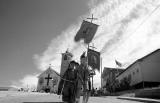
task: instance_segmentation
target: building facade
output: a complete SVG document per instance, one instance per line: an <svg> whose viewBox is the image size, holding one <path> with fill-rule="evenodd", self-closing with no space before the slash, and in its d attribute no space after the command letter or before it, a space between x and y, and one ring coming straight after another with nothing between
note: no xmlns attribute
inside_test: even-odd
<svg viewBox="0 0 160 103"><path fill-rule="evenodd" d="M56 93L58 91L58 87L59 81L60 80L59 73L58 73L54 70L50 68L52 67L49 67L49 68L38 76L38 80L37 89L38 92L51 92Z"/></svg>
<svg viewBox="0 0 160 103"><path fill-rule="evenodd" d="M147 55L140 59L139 59L125 69L125 71L124 71L115 78L119 81L119 82L123 80L122 79L129 77L130 77L130 86L137 88L147 87L151 87L160 85L160 49L157 50Z"/></svg>

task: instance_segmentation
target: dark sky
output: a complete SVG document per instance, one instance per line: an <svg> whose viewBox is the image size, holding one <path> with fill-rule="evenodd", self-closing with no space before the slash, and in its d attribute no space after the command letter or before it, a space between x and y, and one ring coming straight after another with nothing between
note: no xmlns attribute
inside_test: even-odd
<svg viewBox="0 0 160 103"><path fill-rule="evenodd" d="M43 52L46 48L52 39L56 37L58 35L70 25L76 22L79 18L82 15L89 11L88 4L87 6L88 1L86 0L0 0L0 86L5 86L10 85L12 81L20 79L24 77L24 75L35 73L39 71L34 63L33 56L34 54L38 54Z"/></svg>

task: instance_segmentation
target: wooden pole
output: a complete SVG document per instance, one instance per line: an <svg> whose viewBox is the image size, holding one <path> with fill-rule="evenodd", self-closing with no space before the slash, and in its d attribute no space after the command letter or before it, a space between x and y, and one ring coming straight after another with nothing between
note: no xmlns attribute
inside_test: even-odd
<svg viewBox="0 0 160 103"><path fill-rule="evenodd" d="M91 82L91 89L93 89L93 75L91 77L92 82ZM87 52L89 48L90 47L88 43L88 48L87 48ZM89 68L89 66L87 62L87 66ZM87 59L88 59L88 56L87 56ZM88 62L88 61L87 61Z"/></svg>
<svg viewBox="0 0 160 103"><path fill-rule="evenodd" d="M93 13L91 18L86 18L91 20L91 24L93 20L97 20L97 18L94 18L93 15ZM91 89L93 89L93 75L91 76L92 78L92 85ZM89 45L88 43L88 48L87 48L89 51ZM94 44L92 48L93 50L94 48ZM88 55L87 58L88 60ZM88 67L88 62L87 65Z"/></svg>
<svg viewBox="0 0 160 103"><path fill-rule="evenodd" d="M101 66L101 90L102 88L102 56L101 58L101 62L100 60Z"/></svg>

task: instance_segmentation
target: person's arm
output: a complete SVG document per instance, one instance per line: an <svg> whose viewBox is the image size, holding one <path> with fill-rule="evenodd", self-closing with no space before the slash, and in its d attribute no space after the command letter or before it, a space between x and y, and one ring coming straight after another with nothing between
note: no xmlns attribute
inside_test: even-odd
<svg viewBox="0 0 160 103"><path fill-rule="evenodd" d="M85 72L85 81L88 81L90 72L88 68L89 67L86 67Z"/></svg>
<svg viewBox="0 0 160 103"><path fill-rule="evenodd" d="M61 78L60 82L58 86L58 93L56 94L61 95L63 86L65 82L64 79L66 78L66 74L67 70L66 71Z"/></svg>

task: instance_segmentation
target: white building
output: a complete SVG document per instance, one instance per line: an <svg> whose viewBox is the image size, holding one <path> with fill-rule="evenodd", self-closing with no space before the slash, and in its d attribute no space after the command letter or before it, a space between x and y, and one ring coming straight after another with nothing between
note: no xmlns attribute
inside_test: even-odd
<svg viewBox="0 0 160 103"><path fill-rule="evenodd" d="M52 92L56 93L58 89L59 79L60 81L59 73L58 73L54 70L50 68L52 67L49 67L49 68L39 75L38 78L37 91L40 92Z"/></svg>
<svg viewBox="0 0 160 103"><path fill-rule="evenodd" d="M139 59L125 69L126 70L121 73L121 74L116 77L116 79L120 81L124 78L127 77L131 77L130 84L130 86L133 86L137 88L146 87L150 87L160 85L160 49L157 50L147 55L140 59Z"/></svg>

